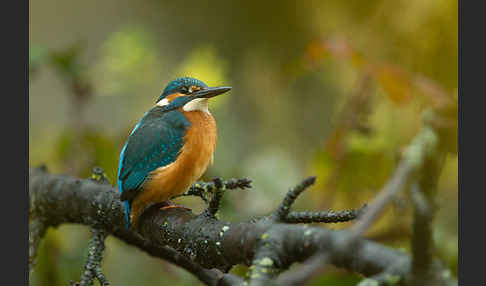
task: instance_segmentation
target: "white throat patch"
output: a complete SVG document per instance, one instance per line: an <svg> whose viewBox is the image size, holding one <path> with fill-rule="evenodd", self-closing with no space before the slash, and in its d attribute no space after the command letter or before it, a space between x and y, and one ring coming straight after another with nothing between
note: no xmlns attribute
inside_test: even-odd
<svg viewBox="0 0 486 286"><path fill-rule="evenodd" d="M208 104L208 99L206 98L198 98L191 101L184 105L183 110L186 111L200 111L204 112L209 113Z"/></svg>
<svg viewBox="0 0 486 286"><path fill-rule="evenodd" d="M169 101L165 98L161 100L156 103L157 106L165 106L169 104Z"/></svg>

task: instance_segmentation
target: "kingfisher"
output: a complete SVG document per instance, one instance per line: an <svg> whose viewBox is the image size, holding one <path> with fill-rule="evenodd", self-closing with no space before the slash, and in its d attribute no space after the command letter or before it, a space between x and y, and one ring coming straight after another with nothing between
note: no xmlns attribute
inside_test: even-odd
<svg viewBox="0 0 486 286"><path fill-rule="evenodd" d="M134 224L146 208L156 203L164 203L168 207L178 207L168 200L174 196L183 193L197 180L203 175L209 165L213 163L213 156L217 141L217 129L215 120L208 108L208 99L231 90L229 86L209 87L203 82L197 79L189 77L182 77L171 81L165 88L153 107L146 113L131 132L120 154L118 173L118 187L121 194L120 199L124 202L126 225L128 229Z"/></svg>

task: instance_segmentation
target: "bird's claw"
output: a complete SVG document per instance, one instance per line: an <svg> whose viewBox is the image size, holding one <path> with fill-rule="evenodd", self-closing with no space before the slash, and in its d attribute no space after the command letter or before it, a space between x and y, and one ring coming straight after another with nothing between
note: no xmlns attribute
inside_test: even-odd
<svg viewBox="0 0 486 286"><path fill-rule="evenodd" d="M166 201L165 203L164 201L164 206L162 206L161 205L160 210L166 210L172 208L181 208L190 211L192 211L193 210L187 207L182 205L174 204L174 203L170 201Z"/></svg>

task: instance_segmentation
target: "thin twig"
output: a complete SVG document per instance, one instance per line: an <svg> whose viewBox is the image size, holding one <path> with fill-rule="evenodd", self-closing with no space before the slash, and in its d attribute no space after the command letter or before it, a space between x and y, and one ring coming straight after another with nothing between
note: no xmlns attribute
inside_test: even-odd
<svg viewBox="0 0 486 286"><path fill-rule="evenodd" d="M406 183L412 167L407 164L400 164L395 171L391 178L383 188L378 195L373 201L365 214L357 222L351 229L354 233L355 237L362 235L375 221L383 211L388 204L395 195L402 190Z"/></svg>
<svg viewBox="0 0 486 286"><path fill-rule="evenodd" d="M99 281L101 286L105 286L110 285L105 276L102 274L100 265L101 263L105 246L104 242L107 234L104 230L96 229L91 227L92 237L90 243L88 247L88 255L84 271L79 282L70 281L71 286L88 286L93 285L95 277Z"/></svg>
<svg viewBox="0 0 486 286"><path fill-rule="evenodd" d="M192 185L186 192L180 195L175 196L170 199L172 199L183 196L196 196L201 198L204 202L208 203L212 194L217 190L214 180L211 182L197 182ZM246 178L242 178L236 179L232 178L221 182L224 189L228 190L239 189L243 190L251 188L251 180Z"/></svg>
<svg viewBox="0 0 486 286"><path fill-rule="evenodd" d="M39 244L47 229L46 224L39 218L33 218L29 223L29 270L31 274L33 270L35 265L37 253L37 251Z"/></svg>
<svg viewBox="0 0 486 286"><path fill-rule="evenodd" d="M316 177L312 176L305 179L299 184L293 188L289 190L284 199L276 211L274 213L276 221L285 221L286 218L290 211L290 209L293 204L300 194L307 189L307 188L315 183Z"/></svg>
<svg viewBox="0 0 486 286"><path fill-rule="evenodd" d="M91 227L92 238L91 239L88 248L88 255L87 260L85 264L85 269L81 277L80 282L76 282L70 281L71 286L86 286L93 285L95 277L98 280L101 286L106 286L110 284L101 270L101 263L103 256L103 252L105 248L105 241L107 234L103 229L99 229L94 227ZM97 183L107 185L111 185L109 180L106 175L104 171L101 167L94 167L91 175L89 179Z"/></svg>
<svg viewBox="0 0 486 286"><path fill-rule="evenodd" d="M437 185L439 177L444 161L445 156L440 156L437 152L427 157L421 169L417 174L417 180L411 184L410 189L411 200L414 207L413 219L413 233L411 241L412 257L412 285L422 284L433 285L434 277L434 273L432 269L434 245L433 238L433 230L432 225L436 209L433 201L437 191Z"/></svg>
<svg viewBox="0 0 486 286"><path fill-rule="evenodd" d="M219 209L221 199L226 189L226 186L225 186L220 178L214 178L213 180L215 188L212 199L210 200L209 205L207 209L207 211L210 215L215 216Z"/></svg>
<svg viewBox="0 0 486 286"><path fill-rule="evenodd" d="M355 219L362 215L365 210L366 206L365 204L363 207L357 210L353 209L349 210L337 211L323 211L317 212L309 211L295 212L291 212L285 217L284 222L289 223L330 223L347 222Z"/></svg>
<svg viewBox="0 0 486 286"><path fill-rule="evenodd" d="M417 170L423 165L425 158L429 153L434 151L438 143L438 138L434 131L430 128L425 126L414 139L408 147L404 155L404 157L394 172L391 178L370 205L369 209L367 211L357 223L351 229L355 237L362 235L373 223L383 211L388 204L405 186L412 173Z"/></svg>

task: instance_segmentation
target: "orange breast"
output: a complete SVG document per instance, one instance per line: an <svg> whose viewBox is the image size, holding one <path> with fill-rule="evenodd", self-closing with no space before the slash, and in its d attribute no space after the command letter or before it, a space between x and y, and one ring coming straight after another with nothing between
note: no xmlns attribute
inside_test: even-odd
<svg viewBox="0 0 486 286"><path fill-rule="evenodd" d="M209 164L213 163L213 155L217 141L217 132L215 120L210 113L199 111L183 112L186 118L192 123L184 138L185 143L176 161L164 167L158 169L152 172L149 178L144 184L141 193L133 200L131 213L132 223L141 213L147 207L153 203L163 202L167 200L171 197L185 192L193 183L201 177L206 170Z"/></svg>

